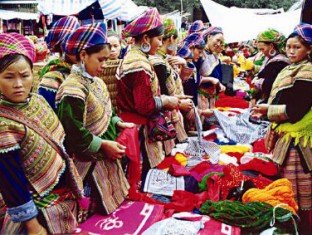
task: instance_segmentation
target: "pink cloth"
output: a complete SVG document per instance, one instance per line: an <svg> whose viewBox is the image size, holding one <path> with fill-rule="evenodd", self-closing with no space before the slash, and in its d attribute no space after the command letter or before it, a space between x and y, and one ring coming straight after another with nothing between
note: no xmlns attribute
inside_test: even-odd
<svg viewBox="0 0 312 235"><path fill-rule="evenodd" d="M111 235L132 234L140 234L153 224L163 219L163 212L164 208L160 205L154 205L142 202L131 202L127 201L122 203L119 208L115 210L112 214L105 216L97 214L91 217L86 221L79 226L74 232L76 234L83 234L94 233L103 235L107 234Z"/></svg>

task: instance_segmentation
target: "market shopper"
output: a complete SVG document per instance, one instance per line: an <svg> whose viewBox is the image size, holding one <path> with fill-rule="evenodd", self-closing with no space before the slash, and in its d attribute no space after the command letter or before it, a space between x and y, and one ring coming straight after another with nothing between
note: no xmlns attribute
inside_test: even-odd
<svg viewBox="0 0 312 235"><path fill-rule="evenodd" d="M76 57L69 55L64 52L64 48L62 48L62 44L69 34L76 30L80 25L77 18L73 16L68 16L62 18L54 23L54 24L49 31L48 35L46 38L46 42L49 48L54 55L57 53L59 54L59 58L54 59L48 62L48 63L40 72L40 82L38 86L38 94L44 97L53 109L56 110L55 103L55 98L57 91L62 83L70 73L72 65L76 62Z"/></svg>
<svg viewBox="0 0 312 235"><path fill-rule="evenodd" d="M133 127L133 124L125 123L117 116L112 108L110 98L105 83L98 76L103 73L104 65L110 55L110 46L107 39L106 30L106 25L102 23L81 26L66 39L65 49L65 53L76 56L78 64L73 65L70 74L60 87L56 96L57 113L64 127L66 135L65 144L67 150L73 157L79 173L84 181L85 196L90 197L91 203L89 210L89 216L96 212L102 214L110 214L123 202L128 192L128 182L122 169L120 159L125 155L126 147L115 141L117 136L117 130L129 127Z"/></svg>
<svg viewBox="0 0 312 235"><path fill-rule="evenodd" d="M268 104L260 104L255 106L252 111L252 115L258 117L267 117L272 123L271 129L267 137L267 148L274 148L273 153L273 159L280 167L281 175L291 181L296 200L299 207L299 215L301 220L299 226L299 230L300 234L310 234L312 226L312 138L312 113L311 109L312 103L312 99L311 95L312 89L312 66L311 62L312 42L312 26L308 24L299 24L286 40L286 53L291 63L280 72L273 85L268 102Z"/></svg>
<svg viewBox="0 0 312 235"><path fill-rule="evenodd" d="M2 229L1 234L59 234L70 234L77 226L78 201L82 196L82 182L71 159L64 150L63 143L65 132L57 116L45 100L41 96L31 93L33 82L32 70L35 53L33 45L29 43L28 39L17 33L8 34L2 33L0 37L0 89L1 93L0 106L0 175L1 179L0 190L7 207L5 220Z"/></svg>

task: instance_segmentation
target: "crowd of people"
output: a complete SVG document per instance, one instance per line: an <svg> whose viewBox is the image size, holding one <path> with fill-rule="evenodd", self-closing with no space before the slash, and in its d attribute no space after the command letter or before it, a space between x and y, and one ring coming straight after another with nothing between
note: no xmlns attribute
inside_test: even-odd
<svg viewBox="0 0 312 235"><path fill-rule="evenodd" d="M235 44L226 44L222 29L216 26L206 27L202 21L195 21L187 30L187 35L181 38L173 19L161 17L156 8L152 8L125 26L121 35L109 30L104 23L81 25L74 16L65 17L55 22L45 40L52 53L58 53L59 57L49 61L41 70L38 89L33 89L33 67L35 59L35 49L33 43L22 35L14 33L0 33L0 177L3 181L0 185L4 213L1 234L70 234L93 214L110 215L126 200L139 200L151 203L165 203L144 190L150 170L163 168L159 166L180 152L187 163L178 165L185 171L178 176L188 176L196 170L196 187L188 191L197 195L201 190L200 205L192 208L217 220L255 234L269 227L270 219L277 214L281 215L278 231L294 234L309 234L312 228L312 99L309 95L312 90L312 25L300 23L290 35L284 35L273 28L260 32L256 39ZM266 144L262 154L249 148L238 157L235 148L243 149L256 143L260 139ZM232 86L236 77L242 78L251 88L247 92L236 91ZM246 208L247 203L264 212L254 219ZM224 115L223 111L232 106L240 115ZM204 131L214 131L214 140L202 136ZM230 79L226 81L224 68L230 68ZM246 112L234 106L235 102L243 104ZM229 196L234 188L239 191L234 198ZM227 105L221 107L217 103L227 99ZM195 164L191 165L194 156L201 157ZM173 164L167 166L171 170L178 166ZM224 202L226 206L218 206L217 202ZM199 138L189 137L195 133ZM245 189L248 185L247 180L253 185ZM265 191L267 196L259 198Z"/></svg>

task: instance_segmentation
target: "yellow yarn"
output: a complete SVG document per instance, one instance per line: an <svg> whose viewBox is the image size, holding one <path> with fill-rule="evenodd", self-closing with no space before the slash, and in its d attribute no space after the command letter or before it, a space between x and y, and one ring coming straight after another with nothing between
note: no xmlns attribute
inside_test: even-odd
<svg viewBox="0 0 312 235"><path fill-rule="evenodd" d="M288 123L290 122L285 123L281 123L278 127L276 123L273 124L273 128L277 127L276 128L277 133L282 133L286 134L282 137L287 139L289 138L293 138L295 140L294 143L296 145L298 144L301 137L305 138L304 139L304 147L306 146L309 141L312 148L312 110L310 110L301 120L295 123Z"/></svg>
<svg viewBox="0 0 312 235"><path fill-rule="evenodd" d="M254 188L247 190L244 194L242 198L243 203L254 202L265 202L273 206L281 205L283 206L282 207L288 210L292 211L293 214L296 214L296 211L298 211L298 206L294 198L294 193L292 190L292 186L291 182L287 179L286 178L282 178L273 182L269 185L263 189L258 189ZM288 205L283 205L281 204L286 204Z"/></svg>
<svg viewBox="0 0 312 235"><path fill-rule="evenodd" d="M246 145L220 145L221 153L225 153L234 152L244 154L242 153L249 152L251 149L251 147Z"/></svg>
<svg viewBox="0 0 312 235"><path fill-rule="evenodd" d="M180 153L178 153L175 155L175 159L183 166L186 166L187 162L187 157L184 155Z"/></svg>

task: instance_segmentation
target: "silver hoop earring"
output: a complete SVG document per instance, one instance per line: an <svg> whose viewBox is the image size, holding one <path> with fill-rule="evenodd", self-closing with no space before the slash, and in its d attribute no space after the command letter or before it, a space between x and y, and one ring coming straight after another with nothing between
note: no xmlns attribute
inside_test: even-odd
<svg viewBox="0 0 312 235"><path fill-rule="evenodd" d="M147 53L150 51L151 47L152 46L148 43L142 43L140 47L142 51L142 52Z"/></svg>
<svg viewBox="0 0 312 235"><path fill-rule="evenodd" d="M269 55L272 57L276 55L276 51L277 50L273 49L269 51ZM273 51L273 52L270 51L274 50Z"/></svg>
<svg viewBox="0 0 312 235"><path fill-rule="evenodd" d="M85 64L83 60L82 60L80 64L80 68L82 73L85 73L86 71Z"/></svg>
<svg viewBox="0 0 312 235"><path fill-rule="evenodd" d="M171 44L168 46L168 50L171 51L175 51L177 49L177 45L173 44Z"/></svg>

